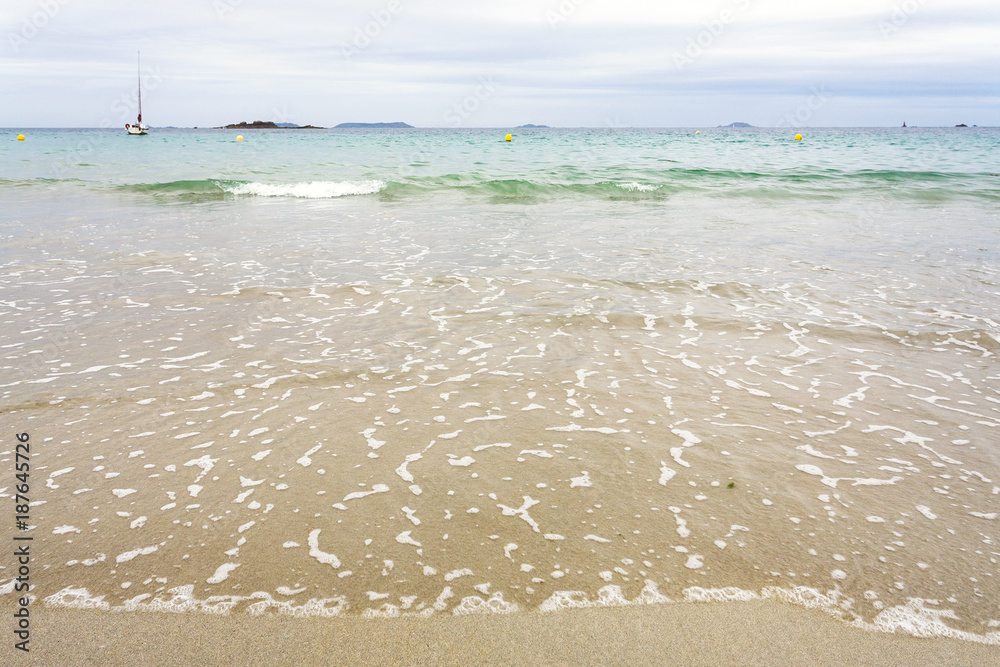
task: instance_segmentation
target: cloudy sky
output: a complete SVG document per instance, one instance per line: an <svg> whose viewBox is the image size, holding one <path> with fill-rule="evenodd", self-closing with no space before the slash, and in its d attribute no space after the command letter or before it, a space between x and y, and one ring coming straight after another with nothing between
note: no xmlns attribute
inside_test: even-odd
<svg viewBox="0 0 1000 667"><path fill-rule="evenodd" d="M3 0L0 17L0 127L117 127L133 118L137 50L142 52L144 121L154 126L213 126L243 120L265 119L327 126L347 121L404 121L423 127L502 127L530 123L558 126L713 126L739 120L762 126L862 126L1000 124L1000 2L996 0L494 0L296 0L171 0L164 2L100 0Z"/></svg>

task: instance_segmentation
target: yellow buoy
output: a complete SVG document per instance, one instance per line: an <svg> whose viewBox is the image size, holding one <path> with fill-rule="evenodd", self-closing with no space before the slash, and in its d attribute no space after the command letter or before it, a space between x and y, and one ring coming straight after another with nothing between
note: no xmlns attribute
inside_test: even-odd
<svg viewBox="0 0 1000 667"><path fill-rule="evenodd" d="M695 135L696 133L696 135L700 135L700 131L696 131Z"/></svg>
<svg viewBox="0 0 1000 667"><path fill-rule="evenodd" d="M512 141L512 136L511 134L507 134L505 137L505 141L510 142Z"/></svg>
<svg viewBox="0 0 1000 667"><path fill-rule="evenodd" d="M23 141L25 140L25 136L23 134L19 134L17 137L17 141Z"/></svg>
<svg viewBox="0 0 1000 667"><path fill-rule="evenodd" d="M244 139L242 135L238 135L236 138L236 141L243 141Z"/></svg>
<svg viewBox="0 0 1000 667"><path fill-rule="evenodd" d="M803 138L801 134L796 134L795 136L795 140L797 141L801 141Z"/></svg>

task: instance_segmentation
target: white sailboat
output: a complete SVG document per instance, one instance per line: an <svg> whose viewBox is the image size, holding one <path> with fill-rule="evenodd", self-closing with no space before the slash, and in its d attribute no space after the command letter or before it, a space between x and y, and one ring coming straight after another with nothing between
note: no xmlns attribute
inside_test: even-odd
<svg viewBox="0 0 1000 667"><path fill-rule="evenodd" d="M141 60L137 60L138 74L138 114L136 124L130 124L126 123L125 127L129 135L144 135L148 134L148 127L142 122L141 101ZM141 54L136 57L141 59Z"/></svg>

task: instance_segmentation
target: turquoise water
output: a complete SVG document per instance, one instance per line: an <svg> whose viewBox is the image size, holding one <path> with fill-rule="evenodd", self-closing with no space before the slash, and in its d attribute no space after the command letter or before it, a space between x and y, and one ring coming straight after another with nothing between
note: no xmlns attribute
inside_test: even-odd
<svg viewBox="0 0 1000 667"><path fill-rule="evenodd" d="M27 130L0 141L0 405L6 423L38 441L32 520L40 569L34 593L47 604L105 609L240 611L305 615L486 613L673 600L732 600L773 597L825 610L872 629L1000 643L997 570L1000 517L1000 170L1000 130L972 129L858 129L771 130L534 130L503 141L505 130L247 131L155 130L143 138L106 130ZM13 590L0 570L0 595Z"/></svg>
<svg viewBox="0 0 1000 667"><path fill-rule="evenodd" d="M720 189L770 196L871 191L928 199L967 196L996 200L1000 130L968 128L964 129L807 130L805 141L795 142L792 130L707 130L696 136L693 130L535 130L518 133L513 142L504 142L502 130L313 131L246 131L245 142L235 142L236 130L157 130L145 137L131 137L117 130L30 130L27 142L5 142L0 151L0 177L6 184L45 179L80 181L91 187L132 186L138 192L170 194L223 192L241 183L284 184L380 181L377 191L391 197L458 189L507 197L514 201L571 196L654 198L690 190L716 192ZM320 197L353 192L326 191L317 187L297 194Z"/></svg>

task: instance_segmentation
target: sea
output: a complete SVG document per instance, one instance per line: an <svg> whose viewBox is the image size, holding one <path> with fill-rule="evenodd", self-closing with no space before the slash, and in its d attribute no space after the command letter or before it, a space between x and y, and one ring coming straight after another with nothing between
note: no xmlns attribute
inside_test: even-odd
<svg viewBox="0 0 1000 667"><path fill-rule="evenodd" d="M859 628L1000 644L1000 130L987 128L218 130L153 128L146 137L102 129L0 131L0 456L4 505L27 502L22 523L3 532L32 537L31 595L36 604L97 610L375 617L562 612L581 607L775 599L825 611ZM15 599L16 567L8 557L0 562L0 598ZM30 442L29 475L16 479L18 433Z"/></svg>

